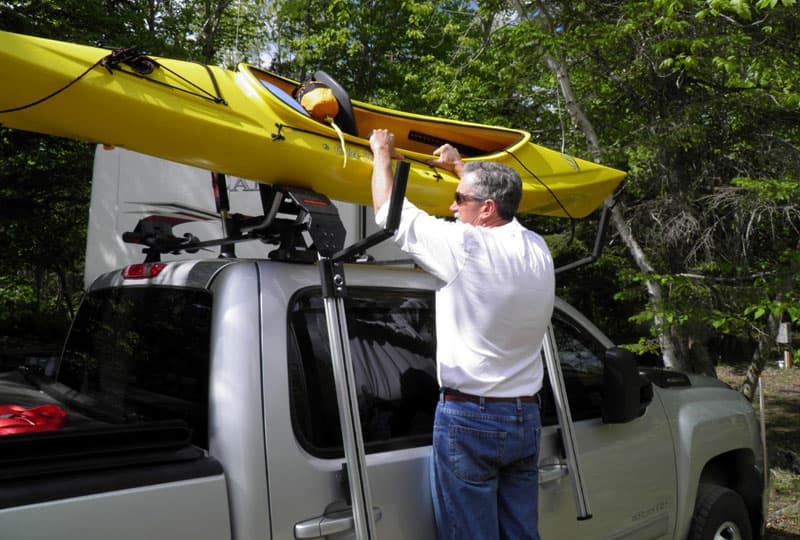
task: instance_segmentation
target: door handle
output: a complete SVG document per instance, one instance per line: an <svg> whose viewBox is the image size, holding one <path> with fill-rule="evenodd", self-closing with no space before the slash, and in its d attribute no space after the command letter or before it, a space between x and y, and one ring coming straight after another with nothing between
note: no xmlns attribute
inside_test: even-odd
<svg viewBox="0 0 800 540"><path fill-rule="evenodd" d="M351 509L333 513L312 518L295 524L294 529L294 536L298 539L309 539L322 537L339 533L355 529L355 523ZM379 521L382 517L382 510L378 507L373 507L373 513L375 522Z"/></svg>
<svg viewBox="0 0 800 540"><path fill-rule="evenodd" d="M556 462L539 467L539 485L544 484L558 479L567 475L569 471L568 465L560 462Z"/></svg>

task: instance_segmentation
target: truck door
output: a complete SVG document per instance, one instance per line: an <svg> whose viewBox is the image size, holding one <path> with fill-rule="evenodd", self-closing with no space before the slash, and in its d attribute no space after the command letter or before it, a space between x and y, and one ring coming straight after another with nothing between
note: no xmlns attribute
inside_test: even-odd
<svg viewBox="0 0 800 540"><path fill-rule="evenodd" d="M434 293L411 286L403 272L381 273L381 287L358 286L358 271L348 270L350 278L347 312L373 505L376 509L376 535L380 540L435 538L428 473L433 417L438 391L435 375ZM584 320L576 320L557 311L554 317L555 338L566 385L592 518L577 522L572 485L549 387L543 390L543 430L540 463L540 530L542 538L656 538L672 536L675 502L674 454L666 420L658 402L651 403L643 416L627 424L603 425L600 415L603 352L610 344ZM299 290L290 300L285 334L265 335L265 354L275 354L285 343L288 359L269 364L270 377L265 379L265 398L270 519L273 538L353 537L353 524L342 467L344 460L323 304L318 287ZM292 267L292 279L301 280L304 269ZM313 268L308 268L308 280L316 279ZM284 280L273 269L271 279ZM277 368L285 362L286 372Z"/></svg>
<svg viewBox="0 0 800 540"><path fill-rule="evenodd" d="M381 288L352 286L357 271L348 270L351 283L346 301L349 336L359 402L359 410L375 519L376 536L381 540L435 538L428 478L428 467L434 410L438 394L435 367L434 297L431 291L405 288L395 280L403 275L382 277L396 279ZM275 538L353 537L354 531L347 486L336 396L323 304L318 286L299 291L289 303L287 346L289 353L285 384L273 378L266 396L270 515Z"/></svg>
<svg viewBox="0 0 800 540"><path fill-rule="evenodd" d="M576 521L570 472L566 465L552 398L547 383L544 393L542 417L543 425L540 461L540 530L542 538L622 538L639 539L672 538L676 505L675 460L670 432L664 412L657 400L651 403L643 416L624 424L604 424L601 419L603 355L608 345L586 321L577 319L557 310L553 319L555 339L573 421L573 426L592 517L583 521Z"/></svg>

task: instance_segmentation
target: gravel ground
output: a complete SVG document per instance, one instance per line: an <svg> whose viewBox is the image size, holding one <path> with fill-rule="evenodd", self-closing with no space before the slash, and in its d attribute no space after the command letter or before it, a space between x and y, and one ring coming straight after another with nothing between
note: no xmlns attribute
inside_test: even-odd
<svg viewBox="0 0 800 540"><path fill-rule="evenodd" d="M767 368L761 378L765 402L768 454L771 470L771 482L770 505L768 519L766 540L800 540L800 366L788 369ZM719 378L738 390L744 380L746 367L719 366L717 370ZM755 406L758 409L757 398Z"/></svg>

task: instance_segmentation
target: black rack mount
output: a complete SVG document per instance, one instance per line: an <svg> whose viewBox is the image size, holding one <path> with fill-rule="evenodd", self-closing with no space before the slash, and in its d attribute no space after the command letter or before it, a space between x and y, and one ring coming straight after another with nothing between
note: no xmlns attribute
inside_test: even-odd
<svg viewBox="0 0 800 540"><path fill-rule="evenodd" d="M215 247L221 247L220 257L236 257L232 246L238 243L250 241L259 241L272 247L267 255L270 259L291 262L311 263L318 260L319 254L340 250L344 243L346 231L336 208L326 196L311 190L288 186L259 184L263 216L249 216L241 214L228 214L225 201L220 213L223 225L223 238L202 240L189 233L176 237L172 228L183 221L153 215L140 219L133 231L122 233L123 242L144 246L145 262L159 262L162 254L194 253L200 250ZM350 253L351 261L363 256L363 250Z"/></svg>

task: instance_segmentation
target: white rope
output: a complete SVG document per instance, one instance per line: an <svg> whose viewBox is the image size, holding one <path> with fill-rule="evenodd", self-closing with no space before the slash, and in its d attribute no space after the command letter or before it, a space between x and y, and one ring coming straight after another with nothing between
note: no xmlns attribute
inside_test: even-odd
<svg viewBox="0 0 800 540"><path fill-rule="evenodd" d="M331 117L327 117L326 120L334 129L337 132L343 153L343 163L342 168L345 168L347 164L347 151L344 138L343 133L340 128L339 128Z"/></svg>

